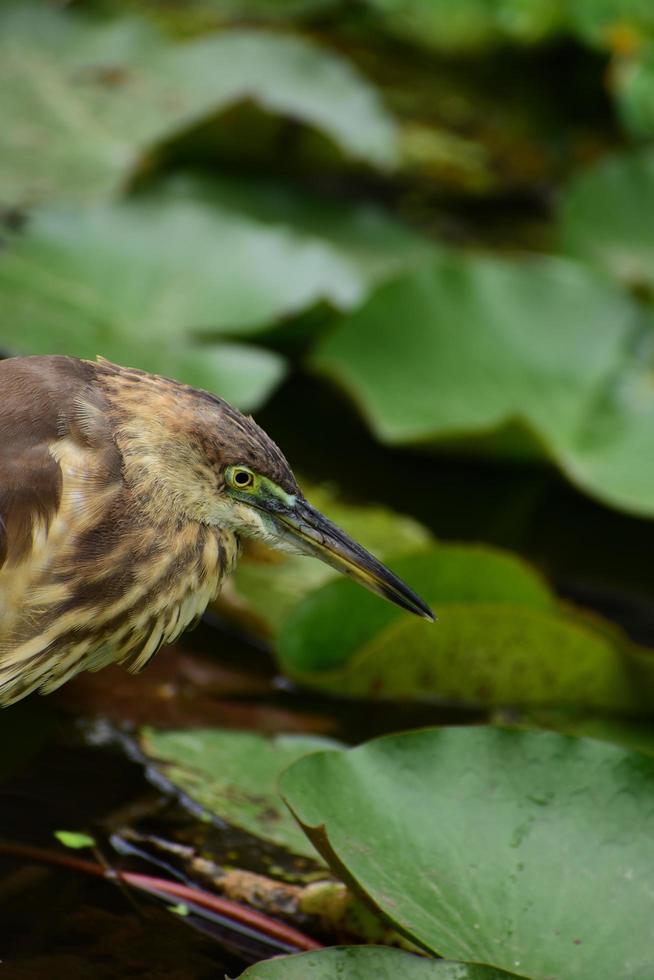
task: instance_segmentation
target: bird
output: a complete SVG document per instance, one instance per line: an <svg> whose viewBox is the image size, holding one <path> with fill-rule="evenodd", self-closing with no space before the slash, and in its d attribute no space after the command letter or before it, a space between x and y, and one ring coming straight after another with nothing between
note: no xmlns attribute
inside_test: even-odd
<svg viewBox="0 0 654 980"><path fill-rule="evenodd" d="M169 378L118 365L99 357L93 362L59 354L0 359L0 706L8 705L35 691L48 694L79 672L118 662L138 672L164 643L172 642L199 618L236 566L243 537L257 538L274 549L317 557L400 607L432 621L431 609L402 581L306 500L282 451L256 422L216 395Z"/></svg>

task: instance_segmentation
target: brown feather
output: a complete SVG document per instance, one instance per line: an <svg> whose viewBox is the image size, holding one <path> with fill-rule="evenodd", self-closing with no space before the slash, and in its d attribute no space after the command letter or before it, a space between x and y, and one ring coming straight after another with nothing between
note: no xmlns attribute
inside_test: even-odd
<svg viewBox="0 0 654 980"><path fill-rule="evenodd" d="M89 382L89 369L81 362L67 358L50 358L46 364L44 359L17 359L0 362L0 389L2 401L0 416L0 566L5 563L15 564L27 555L31 548L33 524L38 520L47 525L59 506L61 491L61 469L49 453L49 447L58 438L61 410L69 394Z"/></svg>

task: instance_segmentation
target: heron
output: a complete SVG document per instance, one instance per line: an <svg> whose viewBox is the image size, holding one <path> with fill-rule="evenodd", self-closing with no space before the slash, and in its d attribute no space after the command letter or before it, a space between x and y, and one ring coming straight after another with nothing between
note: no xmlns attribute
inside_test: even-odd
<svg viewBox="0 0 654 980"><path fill-rule="evenodd" d="M8 358L0 362L0 704L7 705L35 691L49 693L79 672L118 662L139 671L164 643L172 642L200 617L234 569L243 537L258 538L274 549L317 557L395 604L429 620L435 618L427 605L402 581L306 500L281 450L254 420L213 394L174 380L99 359L94 361L59 355Z"/></svg>

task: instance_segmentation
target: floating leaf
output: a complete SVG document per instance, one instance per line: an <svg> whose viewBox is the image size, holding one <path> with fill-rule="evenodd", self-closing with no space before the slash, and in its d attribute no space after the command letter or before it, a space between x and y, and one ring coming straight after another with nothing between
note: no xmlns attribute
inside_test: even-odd
<svg viewBox="0 0 654 980"><path fill-rule="evenodd" d="M624 363L616 369L615 376L599 396L590 412L587 424L580 430L576 443L563 463L565 471L578 485L609 505L645 517L654 517L654 363L654 324L645 319L639 331L632 336L632 349Z"/></svg>
<svg viewBox="0 0 654 980"><path fill-rule="evenodd" d="M654 389L651 385L654 329L650 315L599 274L572 263L547 259L518 262L450 255L378 289L364 306L340 322L317 347L313 365L350 391L378 437L388 443L436 445L455 441L458 445L521 454L536 452L546 452L577 485L610 505L651 517L654 513Z"/></svg>
<svg viewBox="0 0 654 980"><path fill-rule="evenodd" d="M266 111L313 126L332 140L346 153L383 167L393 162L395 131L372 89L345 60L308 41L296 37L253 31L231 31L183 43L170 41L144 22L124 17L103 25L39 4L5 5L0 16L0 109L3 120L3 137L0 155L0 199L8 203L28 203L42 199L94 197L115 192L132 175L155 144L171 138L182 130L240 102L250 101Z"/></svg>
<svg viewBox="0 0 654 980"><path fill-rule="evenodd" d="M348 752L322 752L299 761L282 776L281 787L289 806L327 860L367 895L398 929L433 953L464 962L487 964L537 980L627 980L654 975L650 925L654 910L654 860L649 817L654 790L654 759L602 743L541 732L520 733L480 728L450 728L385 737Z"/></svg>
<svg viewBox="0 0 654 980"><path fill-rule="evenodd" d="M215 333L250 333L323 300L347 308L360 299L375 279L391 271L392 261L409 261L423 246L411 252L401 227L387 219L385 245L381 213L370 213L371 228L355 208L329 220L318 204L296 202L297 231L281 221L260 220L237 210L243 194L209 195L206 183L185 181L162 191L120 203L96 205L80 210L53 208L37 212L22 235L14 236L0 259L0 345L19 353L65 353L93 357L99 352L110 359L178 377L194 385L213 390L244 408L256 408L284 373L280 355L250 347L209 343ZM316 232L324 216L330 237L321 240ZM345 248L350 229L354 244ZM374 233L380 233L380 242L373 246Z"/></svg>
<svg viewBox="0 0 654 980"><path fill-rule="evenodd" d="M222 174L208 179L186 176L167 180L166 190L172 197L197 203L210 211L214 209L221 220L251 223L253 228L275 229L280 240L279 248L295 245L300 255L289 257L304 282L294 284L296 289L304 289L313 301L322 299L343 310L360 303L376 284L428 260L438 251L434 244L399 221L379 206L363 202L353 204L309 194L288 183L251 177L245 179ZM282 278L288 287L287 272Z"/></svg>
<svg viewBox="0 0 654 980"><path fill-rule="evenodd" d="M86 337L90 326L127 332L137 320L145 336L178 337L183 330L201 333L251 331L323 299L350 305L362 287L352 266L316 241L306 242L283 228L273 228L227 209L208 208L204 200L181 199L162 193L121 203L93 206L77 211L53 209L37 213L24 235L14 238L1 264L3 295L13 287L19 309L30 300L24 295L31 286L35 320L39 302L55 303L91 322L76 331ZM121 290L109 288L119 280Z"/></svg>
<svg viewBox="0 0 654 980"><path fill-rule="evenodd" d="M652 676L652 665L644 653L638 657L622 635L601 623L559 609L544 584L520 562L500 553L462 546L446 546L393 562L393 569L425 598L440 617L435 624L427 624L364 592L348 580L338 580L313 593L290 614L279 634L277 648L281 669L303 683L336 693L383 698L433 698L472 705L556 706L591 707L603 710L644 711L652 701L645 678Z"/></svg>
<svg viewBox="0 0 654 980"><path fill-rule="evenodd" d="M654 288L654 230L649 219L654 205L654 152L640 151L615 156L604 160L582 173L566 187L561 200L558 219L560 246L566 254L589 263L630 285Z"/></svg>
<svg viewBox="0 0 654 980"><path fill-rule="evenodd" d="M316 737L288 735L267 738L261 735L212 729L174 732L148 729L142 735L143 750L151 764L151 772L166 779L208 812L244 830L301 856L316 859L315 851L286 810L278 794L277 783L279 773L297 759L308 753L336 745L333 741Z"/></svg>
<svg viewBox="0 0 654 980"><path fill-rule="evenodd" d="M233 215L212 214L188 201L173 201L155 196L146 201L96 206L78 212L53 209L35 215L26 233L15 238L0 258L0 345L17 353L64 353L93 358L98 353L116 361L178 377L197 386L209 388L247 409L259 404L284 373L283 359L271 352L232 344L201 343L200 334L217 332L235 324L252 324L281 314L312 298L316 283L299 287L291 281L298 269L308 276L314 259L305 256L301 247L270 229L260 228Z"/></svg>
<svg viewBox="0 0 654 980"><path fill-rule="evenodd" d="M369 946L329 948L320 951L276 958L258 963L248 969L240 976L239 980L333 980L337 977L341 980L370 980L371 976L379 980L463 980L504 980L512 975L486 967L459 963L438 962L395 949Z"/></svg>
<svg viewBox="0 0 654 980"><path fill-rule="evenodd" d="M395 624L411 622L402 610L343 578L339 578L313 593L289 617L279 637L278 647L284 668L293 672L328 670L342 666L363 647ZM441 608L447 607L446 622L450 617L451 605L468 606L472 619L478 604L509 603L518 606L523 604L537 609L550 610L554 609L554 600L545 583L519 559L482 547L443 545L437 548L393 560L393 569L418 593ZM430 638L433 631L427 623L427 630L423 635ZM442 622L435 629L441 632Z"/></svg>
<svg viewBox="0 0 654 980"><path fill-rule="evenodd" d="M585 736L617 745L631 750L654 756L654 728L647 719L621 719L593 716L584 717L574 713L536 712L516 721L518 727L546 729L568 735Z"/></svg>
<svg viewBox="0 0 654 980"><path fill-rule="evenodd" d="M634 309L620 292L582 268L552 259L515 262L450 254L424 268L381 287L362 308L339 323L317 349L313 363L351 391L379 437L390 443L423 442L487 432L518 418L553 440L568 442L586 418L587 407L622 353L627 333L634 323Z"/></svg>

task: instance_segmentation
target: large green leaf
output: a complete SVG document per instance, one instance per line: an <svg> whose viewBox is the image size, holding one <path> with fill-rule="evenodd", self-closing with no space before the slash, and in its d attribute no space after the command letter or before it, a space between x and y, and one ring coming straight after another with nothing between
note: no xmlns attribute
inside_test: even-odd
<svg viewBox="0 0 654 980"><path fill-rule="evenodd" d="M654 791L654 759L588 739L575 739L544 732L519 733L482 728L454 728L422 731L379 739L352 751L319 753L298 762L281 777L281 789L292 811L333 868L354 882L399 929L429 950L452 959L491 965L536 980L633 980L654 975L654 954L650 926L654 910L654 847L651 840L650 812Z"/></svg>
<svg viewBox="0 0 654 980"><path fill-rule="evenodd" d="M586 717L568 713L544 713L540 712L518 720L518 726L532 727L551 730L567 735L584 736L618 745L624 748L654 756L654 728L648 718L627 720L594 716Z"/></svg>
<svg viewBox="0 0 654 980"><path fill-rule="evenodd" d="M599 388L614 369L634 320L633 308L620 292L581 267L554 260L514 262L449 254L430 265L380 288L362 308L340 323L318 348L314 358L316 367L334 377L352 393L378 435L387 442L400 443L452 438L491 430L519 419L551 439L568 443L583 422Z"/></svg>
<svg viewBox="0 0 654 980"><path fill-rule="evenodd" d="M253 555L246 549L235 574L218 602L227 604L231 613L240 611L246 615L249 622L265 633L276 632L288 616L290 611L307 595L340 574L319 560L288 554L263 554L258 548ZM428 547L433 540L426 528L407 516L396 514L383 507L370 505L365 506L343 503L328 486L310 487L303 484L304 491L314 505L382 560ZM395 608L375 600L374 608L390 609Z"/></svg>
<svg viewBox="0 0 654 980"><path fill-rule="evenodd" d="M561 249L569 255L589 263L630 285L654 287L654 229L650 220L654 204L654 152L647 150L618 155L604 160L582 173L566 187L560 202L558 220L558 235Z"/></svg>
<svg viewBox="0 0 654 980"><path fill-rule="evenodd" d="M597 621L559 609L543 583L521 563L502 554L469 547L447 546L391 562L394 569L434 607L440 619L434 624L425 623L372 596L346 580L335 581L310 595L290 613L277 636L279 663L287 674L306 684L337 693L380 698L428 698L488 706L546 706L641 712L651 704L651 690L645 682L653 672L647 656L633 651L622 635Z"/></svg>
<svg viewBox="0 0 654 980"><path fill-rule="evenodd" d="M648 516L654 515L654 397L650 382L654 331L651 316L601 275L579 265L550 259L519 262L449 255L379 288L361 308L338 324L318 346L312 363L350 392L379 438L393 444L421 443L432 446L451 443L478 448L524 449L515 433L530 437L529 452L539 447L580 487L611 505Z"/></svg>
<svg viewBox="0 0 654 980"><path fill-rule="evenodd" d="M654 206L654 155L648 150L608 158L579 176L563 194L559 216L559 241L563 250L631 286L650 291L654 288L654 233L649 217ZM600 496L619 506L650 516L654 513L654 391L651 383L654 360L654 333L649 321L633 336L630 354L613 381L598 397L592 416L577 441L572 462L583 484L597 489Z"/></svg>
<svg viewBox="0 0 654 980"><path fill-rule="evenodd" d="M161 775L209 813L265 840L287 849L293 854L316 859L316 853L288 813L278 795L277 783L280 772L305 754L336 745L332 740L311 736L283 735L268 738L257 734L212 729L187 731L160 731L148 729L141 736L141 746L150 763L151 773Z"/></svg>
<svg viewBox="0 0 654 980"><path fill-rule="evenodd" d="M253 31L233 31L183 43L169 41L144 22L126 18L100 24L38 4L3 5L0 15L0 114L4 122L0 153L0 202L19 203L62 197L95 197L116 191L142 163L152 146L177 134L180 130L245 100L255 102L261 109L314 126L350 154L379 165L391 164L394 153L394 130L375 93L345 60L301 38Z"/></svg>
<svg viewBox="0 0 654 980"><path fill-rule="evenodd" d="M397 552L392 567L419 594L442 609L447 609L435 631L422 622L418 634L424 636L430 646L433 632L440 633L450 618L452 605L469 608L470 617L474 619L476 606L496 603L550 610L554 608L554 600L545 583L519 559L482 547L443 545L401 558ZM341 577L309 595L288 618L278 640L278 648L284 668L292 672L331 670L342 666L363 647L394 626L412 621L401 609L362 589L353 582Z"/></svg>
<svg viewBox="0 0 654 980"><path fill-rule="evenodd" d="M168 180L166 191L177 199L188 199L223 217L245 223L249 220L253 228L277 231L281 249L301 248L301 262L290 256L304 281L295 285L316 300L322 299L341 309L347 309L360 303L375 284L428 261L438 251L435 245L376 205L367 202L345 203L333 198L322 198L287 183L254 177L242 178L220 174L207 179L187 175Z"/></svg>
<svg viewBox="0 0 654 980"><path fill-rule="evenodd" d="M117 361L179 377L195 385L209 388L245 408L255 407L283 375L283 360L274 353L239 345L202 343L200 338L237 324L250 325L272 318L314 299L335 267L323 269L301 244L285 235L232 214L209 212L199 204L155 195L143 201L94 206L82 211L46 210L35 215L25 233L14 238L0 258L0 345L17 353L64 353L93 358L98 353Z"/></svg>
<svg viewBox="0 0 654 980"><path fill-rule="evenodd" d="M281 374L281 360L271 353L236 347L199 347L199 339L219 332L250 333L323 300L347 309L362 299L374 282L426 254L425 244L375 209L343 208L334 213L310 198L296 198L275 185L255 184L248 214L238 209L247 199L245 184L225 181L215 184L185 179L154 193L119 203L94 205L78 210L51 208L36 212L23 234L13 237L0 260L0 344L33 354L55 350L89 357L98 353L154 370L177 374L196 384L203 384L248 407L259 401Z"/></svg>
<svg viewBox="0 0 654 980"><path fill-rule="evenodd" d="M337 980L370 980L373 976L377 980L504 980L511 975L487 967L431 960L398 950L384 947L359 946L355 947L328 948L320 951L276 958L255 964L240 975L239 980Z"/></svg>
<svg viewBox="0 0 654 980"><path fill-rule="evenodd" d="M207 183L185 181L162 191L120 203L92 205L80 210L52 208L36 212L23 233L13 237L0 258L0 346L18 353L65 353L92 358L99 353L117 361L174 376L217 392L245 409L256 408L282 376L284 367L279 355L255 348L207 341L214 333L249 333L323 300L346 308L360 300L372 282L423 253L425 246L379 212L344 208L337 217L307 199L295 201L293 228L277 211L273 221L269 212L277 198L270 185L268 196L260 184L266 217L240 213L239 207L245 196L243 185L218 184L224 193L213 195ZM320 224L327 225L327 236L320 237Z"/></svg>

